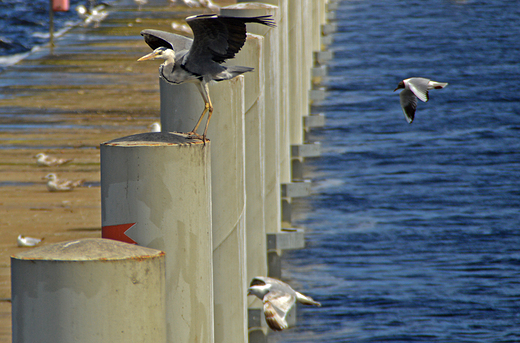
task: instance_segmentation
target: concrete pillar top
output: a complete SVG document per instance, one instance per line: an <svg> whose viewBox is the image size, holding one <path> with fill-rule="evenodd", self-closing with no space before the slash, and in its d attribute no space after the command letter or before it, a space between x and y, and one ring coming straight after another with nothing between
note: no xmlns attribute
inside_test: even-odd
<svg viewBox="0 0 520 343"><path fill-rule="evenodd" d="M202 140L196 139L189 139L187 134L174 132L150 132L137 134L115 139L104 143L102 145L117 146L160 146L183 145L203 145ZM207 140L205 144L209 144Z"/></svg>
<svg viewBox="0 0 520 343"><path fill-rule="evenodd" d="M162 257L165 253L159 250L121 242L109 239L95 238L87 238L41 246L12 256L13 259L24 260L63 261L108 261L132 259L141 259Z"/></svg>

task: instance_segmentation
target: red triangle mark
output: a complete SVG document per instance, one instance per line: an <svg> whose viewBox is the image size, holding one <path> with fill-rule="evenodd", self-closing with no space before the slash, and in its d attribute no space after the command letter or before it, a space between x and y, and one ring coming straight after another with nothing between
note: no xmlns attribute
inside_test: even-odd
<svg viewBox="0 0 520 343"><path fill-rule="evenodd" d="M105 238L133 244L138 244L125 234L127 230L137 223L127 223L129 224L124 224L105 226L102 227L102 238Z"/></svg>

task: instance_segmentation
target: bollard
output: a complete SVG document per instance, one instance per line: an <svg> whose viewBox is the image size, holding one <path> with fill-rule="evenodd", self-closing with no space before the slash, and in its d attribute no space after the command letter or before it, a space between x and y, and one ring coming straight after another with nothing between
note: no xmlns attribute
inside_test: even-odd
<svg viewBox="0 0 520 343"><path fill-rule="evenodd" d="M289 32L289 22L288 17L289 15L288 0L239 0L236 2L261 2L277 6L278 7L277 20L277 26L274 30L277 36L279 45L278 50L278 63L269 64L269 70L276 72L276 82L279 82L279 115L277 120L278 136L277 143L279 170L279 179L277 184L291 181L291 170L289 114L294 109L289 97L290 81L289 66L293 61L289 61L289 42L288 38ZM280 192L279 187L275 192ZM276 220L281 220L279 215ZM271 113L268 109L266 113ZM266 132L270 131L266 127Z"/></svg>
<svg viewBox="0 0 520 343"><path fill-rule="evenodd" d="M264 92L265 96L264 147L264 169L265 191L264 214L265 232L270 233L280 232L281 226L280 217L281 219L280 176L280 155L282 150L286 152L286 160L289 160L289 141L281 150L280 135L280 123L283 119L282 113L286 113L284 107L286 103L284 99L281 86L283 82L287 82L287 68L284 68L280 54L280 38L285 20L280 15L280 9L276 6L262 3L250 2L224 8L229 10L243 11L244 15L273 15L278 27L265 30L265 26L251 25L250 32L264 36L263 58L264 62Z"/></svg>
<svg viewBox="0 0 520 343"><path fill-rule="evenodd" d="M246 342L247 326L245 236L244 132L244 76L240 75L234 79L209 85L214 110L208 131L208 137L211 141L211 157L212 218L214 286L214 308L215 342ZM203 102L194 85L172 85L161 81L161 102L168 97L179 115L173 114L173 108L161 107L161 122L164 126L163 130L172 131L188 131L193 128L191 124L185 126L188 122L198 119L203 108ZM187 92L193 92L199 98L190 100L182 97ZM180 90L186 86L191 87Z"/></svg>
<svg viewBox="0 0 520 343"><path fill-rule="evenodd" d="M288 37L289 51L288 57L290 62L289 65L289 100L290 104L288 130L291 145L298 144L302 144L303 140L303 129L302 116L308 103L308 99L304 91L305 87L304 82L304 74L311 72L306 69L306 59L303 38L303 22L302 18L303 6L301 0L289 0L289 14L288 18L289 22L289 33Z"/></svg>
<svg viewBox="0 0 520 343"><path fill-rule="evenodd" d="M211 213L211 201L210 142L187 139L185 135L163 132L138 134L109 141L101 145L101 190L103 238L127 239L140 245L163 250L166 254L166 333L168 342L214 342L214 321Z"/></svg>
<svg viewBox="0 0 520 343"><path fill-rule="evenodd" d="M269 156L271 160L266 161L266 146L272 149L276 148L273 141L275 137L273 130L267 131L266 127L271 124L278 109L278 100L279 91L266 81L269 67L278 64L266 64L266 56L273 53L265 43L270 39L263 37L276 29L251 25L250 31L255 31L259 34L248 34L248 39L244 47L232 63L238 65L255 66L255 71L245 75L246 123L246 192L247 196L246 211L247 275L247 281L258 275L267 275L267 258L266 233L277 228L279 221L279 217L274 218L274 222L266 223L266 210L271 213L279 211L280 202L269 203L265 196L268 192L265 176L268 173L271 179L277 171L268 169L265 164L271 163L269 168L278 166L274 158L275 154L271 150ZM242 4L232 5L221 9L221 14L228 16L245 17L277 14L275 6L257 3ZM267 106L276 113L266 113ZM266 101L266 93L271 97ZM249 300L250 304L254 299L250 296ZM273 90L267 90L270 86ZM269 226L274 224L274 228Z"/></svg>
<svg viewBox="0 0 520 343"><path fill-rule="evenodd" d="M165 253L157 250L105 239L82 239L78 240L47 245L24 252L11 257L12 305L12 341L18 343L59 343L82 342L102 343L123 342L165 342L165 276Z"/></svg>

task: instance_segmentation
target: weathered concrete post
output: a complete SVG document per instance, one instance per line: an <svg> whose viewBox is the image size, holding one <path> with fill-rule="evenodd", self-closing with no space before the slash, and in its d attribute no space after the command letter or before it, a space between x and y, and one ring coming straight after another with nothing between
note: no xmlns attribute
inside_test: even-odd
<svg viewBox="0 0 520 343"><path fill-rule="evenodd" d="M211 141L211 170L213 245L215 342L245 342L247 338L247 325L245 237L245 186L244 175L245 171L244 120L244 76L242 75L233 79L210 85L210 94L214 109L207 136ZM171 107L161 106L161 122L165 131L190 131L203 110L203 102L195 87L189 84L171 85L161 81L161 102L169 100ZM185 96L191 92L197 95L189 98Z"/></svg>
<svg viewBox="0 0 520 343"><path fill-rule="evenodd" d="M248 34L248 39L243 49L231 63L238 65L247 65L255 68L254 72L245 75L246 131L246 189L247 199L246 203L247 213L246 237L247 247L247 280L251 280L256 275L267 275L267 256L266 233L279 227L279 217L273 218L267 223L267 210L270 216L279 211L279 198L272 203L268 202L272 199L266 199L266 194L272 195L274 189L269 189L266 180L266 174L271 180L276 178L277 167L275 137L278 132L271 130L275 124L278 107L279 89L267 89L274 86L270 83L273 75L267 75L272 67L277 65L277 60L269 59L273 51L269 51L268 36L275 29L264 26L252 25L248 29L258 34ZM267 15L273 15L276 21L276 7L271 5L256 3L249 3L229 6L221 9L221 15L244 17ZM268 185L273 188L279 189L278 185ZM270 148L267 160L267 148ZM274 111L269 113L267 109ZM267 101L266 95L270 96Z"/></svg>
<svg viewBox="0 0 520 343"><path fill-rule="evenodd" d="M303 131L302 114L308 104L308 98L305 93L304 76L305 73L310 73L310 70L306 69L306 61L305 50L303 46L309 44L303 41L303 7L302 0L289 0L289 33L288 37L289 51L288 57L290 62L289 67L289 99L291 105L289 113L289 131L291 145L298 144L302 144L303 140Z"/></svg>
<svg viewBox="0 0 520 343"><path fill-rule="evenodd" d="M165 315L165 254L161 251L105 239L82 239L48 245L17 254L11 258L12 306L12 341L18 343L59 343L82 342L110 343L117 342L166 342Z"/></svg>
<svg viewBox="0 0 520 343"><path fill-rule="evenodd" d="M282 88L287 82L287 60L282 59L280 42L287 20L282 17L280 7L260 2L255 2L244 0L241 8L252 11L258 15L272 14L278 27L265 30L265 26L251 25L250 32L264 36L264 45L263 52L264 68L265 118L264 127L265 135L264 145L265 151L264 160L265 196L265 233L278 233L281 229L281 196L280 190L281 168L280 155L284 153L285 164L287 169L286 178L290 178L289 164L290 158L288 135L281 136L281 122L285 122L284 117L287 112L285 108L287 104L286 97L287 87ZM266 2L279 4L277 0L265 1ZM284 144L280 143L283 138ZM228 6L234 9L235 6Z"/></svg>
<svg viewBox="0 0 520 343"><path fill-rule="evenodd" d="M134 242L140 245L163 250L166 254L166 325L168 342L214 342L212 240L210 141L204 146L201 141L186 139L185 135L159 132L133 135L101 144L101 188L103 237Z"/></svg>

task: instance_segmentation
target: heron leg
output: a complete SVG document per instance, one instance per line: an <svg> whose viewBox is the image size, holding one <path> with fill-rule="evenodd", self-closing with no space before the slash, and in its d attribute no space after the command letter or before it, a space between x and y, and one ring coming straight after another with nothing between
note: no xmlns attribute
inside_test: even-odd
<svg viewBox="0 0 520 343"><path fill-rule="evenodd" d="M208 125L213 111L213 107L209 95L209 91L208 84L204 82L195 83L205 103L205 107L200 117L193 130L189 132L190 138L196 138L205 141ZM209 112L208 118L204 132L205 133L201 136L198 134L196 132L206 112Z"/></svg>
<svg viewBox="0 0 520 343"><path fill-rule="evenodd" d="M209 92L208 95L208 101L209 99L208 106L209 104L208 111L208 116L205 128L203 135L203 140L205 140L209 124L213 111L213 107L211 101L209 97Z"/></svg>
<svg viewBox="0 0 520 343"><path fill-rule="evenodd" d="M209 108L209 104L207 103L205 103L205 107L197 123L192 131L187 133L190 135L190 138L195 138L202 139L203 136L200 135L196 133L196 131L198 128L206 112Z"/></svg>

